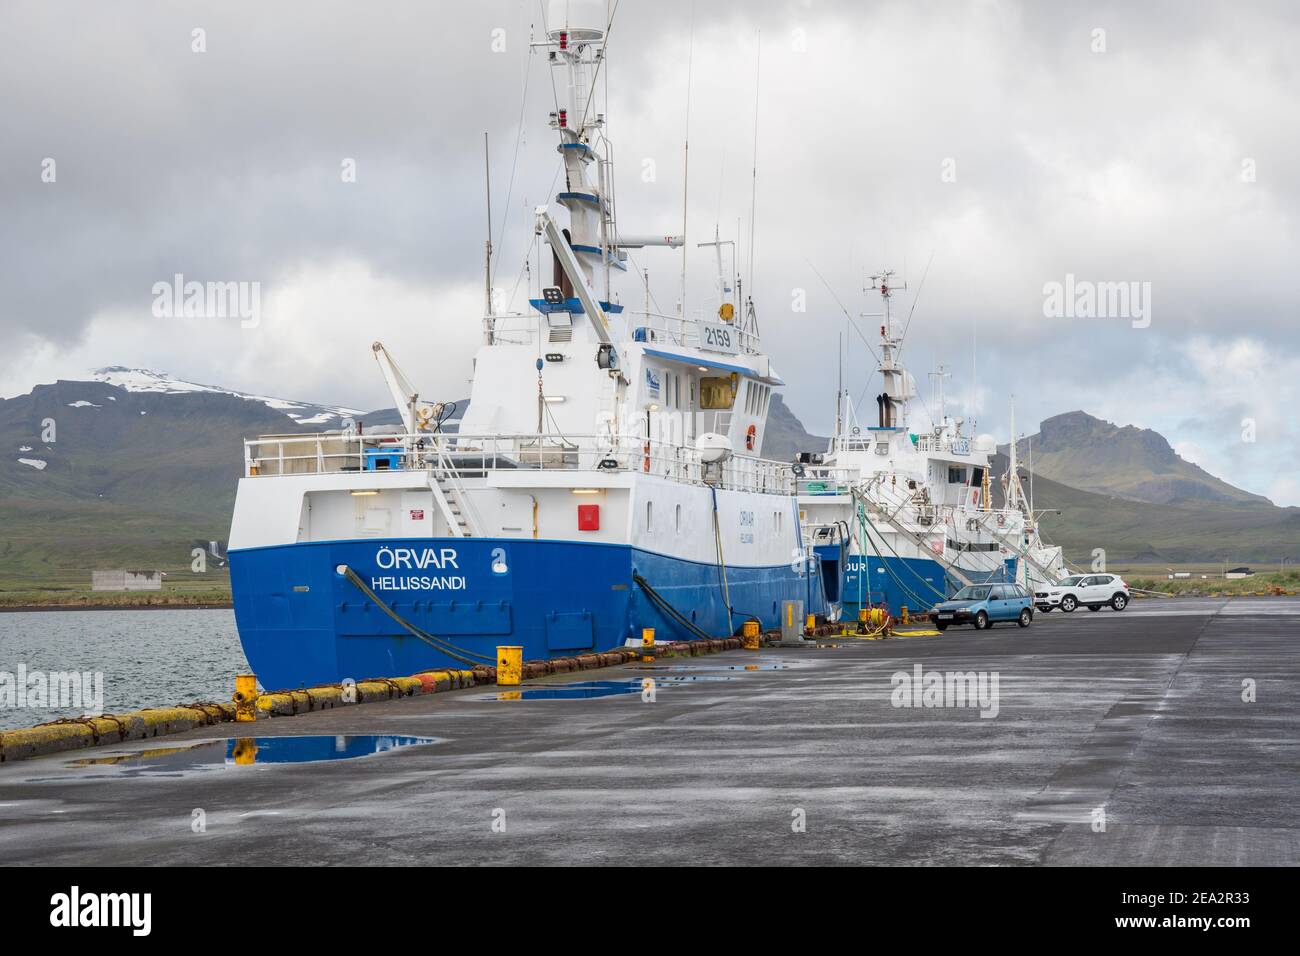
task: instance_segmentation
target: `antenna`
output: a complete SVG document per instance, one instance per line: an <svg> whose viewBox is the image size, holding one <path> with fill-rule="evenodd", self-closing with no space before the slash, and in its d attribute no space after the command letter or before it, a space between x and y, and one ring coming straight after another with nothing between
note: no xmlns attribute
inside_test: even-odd
<svg viewBox="0 0 1300 956"><path fill-rule="evenodd" d="M492 296L492 257L493 253L490 172L489 135L485 130L484 138L487 234L485 249L485 309L486 323L485 336L488 345L492 343L494 323L490 319L494 315Z"/></svg>
<svg viewBox="0 0 1300 956"><path fill-rule="evenodd" d="M845 316L848 322L856 332L876 360L879 361L879 357L862 331L847 309L839 299L832 287L810 259L804 259L825 287Z"/></svg>
<svg viewBox="0 0 1300 956"><path fill-rule="evenodd" d="M714 248L715 252L717 275L717 283L719 298L719 316L726 321L731 321L722 314L725 310L721 307L728 302L728 294L732 292L733 288L723 270L722 248L730 245L732 258L732 271L735 272L735 242L731 240L721 240L719 227L715 224L715 240L711 242L696 243L698 248ZM733 316L735 310L733 305Z"/></svg>
<svg viewBox="0 0 1300 956"><path fill-rule="evenodd" d="M835 438L838 443L842 430L843 381L844 356L843 352L844 336L842 332L838 336L838 376L836 396L835 429Z"/></svg>
<svg viewBox="0 0 1300 956"><path fill-rule="evenodd" d="M904 328L902 338L905 339L907 332L910 328L910 323L922 292L934 257L934 251L932 250L917 291L913 299ZM908 287L905 282L902 288L906 289Z"/></svg>
<svg viewBox="0 0 1300 956"><path fill-rule="evenodd" d="M687 234L687 208L689 173L689 140L693 63L694 23L695 5L692 1L688 55L688 64L686 92L684 150L683 207L681 285L679 313L684 320L685 314L687 259L687 245L685 241Z"/></svg>
<svg viewBox="0 0 1300 956"><path fill-rule="evenodd" d="M748 282L752 296L754 263L756 196L758 123L759 111L759 90L761 74L761 29L757 34L757 40L755 74L755 88L754 124L752 162L750 229L748 252Z"/></svg>
<svg viewBox="0 0 1300 956"><path fill-rule="evenodd" d="M939 411L939 426L946 422L946 403L944 379L952 376L944 364L937 364L935 371L928 373L931 383L931 400L937 407Z"/></svg>

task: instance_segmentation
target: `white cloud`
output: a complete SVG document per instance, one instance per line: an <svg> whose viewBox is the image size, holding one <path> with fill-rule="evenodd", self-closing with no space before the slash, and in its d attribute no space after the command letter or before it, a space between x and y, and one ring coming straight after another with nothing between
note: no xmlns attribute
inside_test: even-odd
<svg viewBox="0 0 1300 956"><path fill-rule="evenodd" d="M609 132L616 146L620 227L627 232L678 232L682 223L687 48L693 41L688 296L700 307L713 286L711 255L693 246L717 227L748 255L755 54L762 34L754 293L767 346L789 384L788 402L814 431L830 429L839 308L806 264L811 259L853 315L878 306L859 294L868 272L896 267L915 291L931 251L934 261L910 334L908 356L923 391L934 362L951 366L950 403L1005 440L1008 395L1016 393L1018 426L1073 408L1158 429L1212 472L1260 493L1300 469L1291 417L1300 364L1293 262L1299 261L1300 129L1291 122L1300 19L1287 4L1257 4L1242 14L1105 5L1108 52L1090 52L1095 10L1028 2L699 4L691 40L692 0L624 1L610 46ZM483 203L480 129L491 127L498 285L510 289L533 242L528 208L549 198L556 163L549 68L532 59L518 176L509 186L532 6L389 4L370 16L353 10L347 27L289 0L259 9L256 26L230 5L197 3L182 17L85 7L76 37L58 12L36 4L2 20L0 74L30 94L5 105L5 217L0 223L0 324L13 361L0 367L0 395L107 364L145 366L248 392L363 407L389 404L368 351L381 338L413 377L439 398L463 397L479 328ZM257 329L148 316L148 286L178 269L198 279L261 279L264 320ZM1070 272L1089 281L1152 281L1155 307L1151 329L1043 319L1041 286ZM635 258L649 271L660 308L672 309L682 264L677 253L648 249ZM201 13L215 41L201 61L169 38ZM44 186L24 164L50 152L60 156L60 185ZM870 360L856 342L848 387L869 394ZM355 188L337 182L342 156L358 158ZM970 382L972 323L979 326L979 383ZM490 53L489 29L506 28L509 53ZM643 295L632 274L621 285L623 302L640 304ZM1242 416L1257 419L1257 443L1240 442ZM794 287L808 290L808 313L789 311ZM429 56L428 35L464 37ZM1256 162L1257 182L1241 181L1243 159ZM945 158L956 161L956 182L939 178ZM644 158L656 160L655 182L640 179ZM802 53L790 42L797 27L808 42ZM135 67L104 70L110 56ZM42 84L27 83L39 57Z"/></svg>
<svg viewBox="0 0 1300 956"><path fill-rule="evenodd" d="M158 369L186 379L257 394L373 409L392 405L372 354L371 342L382 340L414 381L438 399L460 399L468 393L470 360L481 333L482 291L479 287L447 286L436 292L389 276L376 275L366 263L354 260L325 265L306 265L264 286L260 324L242 329L238 319L154 318L146 305L134 312L114 311L94 315L79 343L65 351L47 343L30 343L17 367L0 376L0 394L11 395L27 391L33 383L63 378L90 379L89 369L107 364Z"/></svg>

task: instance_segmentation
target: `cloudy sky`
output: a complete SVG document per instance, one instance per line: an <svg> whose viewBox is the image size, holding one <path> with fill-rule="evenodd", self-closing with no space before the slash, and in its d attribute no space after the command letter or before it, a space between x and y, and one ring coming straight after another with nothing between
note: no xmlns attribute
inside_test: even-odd
<svg viewBox="0 0 1300 956"><path fill-rule="evenodd" d="M1021 432L1046 416L1074 409L1163 432L1188 460L1281 504L1300 504L1300 228L1300 10L1287 3L853 2L742 0L620 0L609 47L609 135L616 148L620 228L625 232L681 232L689 67L689 240L748 238L758 76L754 286L766 345L789 384L786 400L814 431L831 427L836 350L850 314L878 310L861 292L869 272L893 267L911 286L896 302L906 311L929 263L905 349L920 384L937 363L949 366L948 405L1005 441L1012 393ZM529 210L550 197L557 167L550 70L527 46L544 15L536 0L103 2L8 0L0 9L0 198L0 396L111 364L156 368L192 380L272 395L373 408L389 403L367 346L381 338L430 395L464 396L483 298L483 132L489 133L499 289L521 309L528 286L518 278L532 242ZM156 318L152 287L178 273L191 280L260 282L260 323L245 329L237 318ZM1146 317L1045 315L1045 284L1134 282L1150 290ZM664 249L637 254L665 311L674 307L680 258ZM850 330L849 381L874 415L870 357ZM688 258L688 309L711 290L711 254L699 249ZM1253 420L1255 441L1243 441L1243 419ZM628 279L624 302L644 294Z"/></svg>

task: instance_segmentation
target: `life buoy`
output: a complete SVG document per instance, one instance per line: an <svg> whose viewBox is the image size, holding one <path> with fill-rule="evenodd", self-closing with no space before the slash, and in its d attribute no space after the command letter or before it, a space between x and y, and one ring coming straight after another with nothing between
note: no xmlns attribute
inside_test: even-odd
<svg viewBox="0 0 1300 956"><path fill-rule="evenodd" d="M997 523L999 527L1005 526L1005 515L999 514L997 518Z"/></svg>
<svg viewBox="0 0 1300 956"><path fill-rule="evenodd" d="M752 424L748 428L746 434L746 449L751 451L755 448L756 432L756 426Z"/></svg>

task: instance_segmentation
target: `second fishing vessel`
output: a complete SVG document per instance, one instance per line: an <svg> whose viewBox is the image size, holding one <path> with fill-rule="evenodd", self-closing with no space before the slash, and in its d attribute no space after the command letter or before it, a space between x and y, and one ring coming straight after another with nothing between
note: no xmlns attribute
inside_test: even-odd
<svg viewBox="0 0 1300 956"><path fill-rule="evenodd" d="M829 598L840 602L846 617L875 606L893 613L927 610L965 585L994 581L1018 584L1031 594L1036 587L1056 582L1065 572L1062 549L1043 542L1039 522L1020 479L1016 440L1010 442L1008 463L1002 476L993 476L997 444L990 434L976 434L967 420L946 414L940 369L934 419L914 409L918 397L915 379L900 360L903 334L892 312L893 273L886 270L870 278L882 304L876 371L882 377L875 424L859 425L845 389L838 391L836 429L826 453L805 455L799 482L800 509L826 574L842 568L839 586L829 585Z"/></svg>

